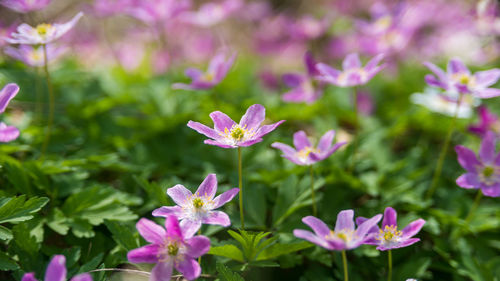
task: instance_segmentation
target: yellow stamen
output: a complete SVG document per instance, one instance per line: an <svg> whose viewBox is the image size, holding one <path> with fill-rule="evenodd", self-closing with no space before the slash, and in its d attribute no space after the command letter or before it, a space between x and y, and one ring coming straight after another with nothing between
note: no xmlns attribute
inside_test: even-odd
<svg viewBox="0 0 500 281"><path fill-rule="evenodd" d="M52 27L52 25L50 24L39 24L36 28L36 32L41 36L47 35L47 34Z"/></svg>

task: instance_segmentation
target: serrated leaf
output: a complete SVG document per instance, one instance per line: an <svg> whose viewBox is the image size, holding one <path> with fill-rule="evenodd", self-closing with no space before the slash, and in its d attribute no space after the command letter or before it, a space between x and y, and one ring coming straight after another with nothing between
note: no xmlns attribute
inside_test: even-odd
<svg viewBox="0 0 500 281"><path fill-rule="evenodd" d="M3 226L0 225L0 240L9 240L13 238L12 232L7 228Z"/></svg>
<svg viewBox="0 0 500 281"><path fill-rule="evenodd" d="M19 268L18 264L5 253L1 251L0 252L0 270L3 271L16 270Z"/></svg>
<svg viewBox="0 0 500 281"><path fill-rule="evenodd" d="M244 279L238 274L232 271L227 267L224 265L220 263L217 263L216 266L217 272L219 277L221 281L244 281Z"/></svg>
<svg viewBox="0 0 500 281"><path fill-rule="evenodd" d="M112 234L113 239L121 246L128 251L139 247L139 243L134 234L136 229L132 229L123 224L117 222L109 221L105 221L105 225Z"/></svg>
<svg viewBox="0 0 500 281"><path fill-rule="evenodd" d="M233 245L222 245L224 246L212 247L211 247L208 253L212 255L226 257L240 262L244 262L243 254L240 249Z"/></svg>
<svg viewBox="0 0 500 281"><path fill-rule="evenodd" d="M44 206L48 203L49 199L45 197L34 197L26 200L26 195L22 195L17 197L13 197L5 198L7 197L0 198L0 223L14 223L28 220L33 218L33 213L37 212Z"/></svg>
<svg viewBox="0 0 500 281"><path fill-rule="evenodd" d="M269 247L265 249L258 255L257 259L258 261L262 260L266 260L270 259L275 258L282 255L287 254L309 248L313 246L311 243L307 242L299 242L301 243L285 244L276 244Z"/></svg>

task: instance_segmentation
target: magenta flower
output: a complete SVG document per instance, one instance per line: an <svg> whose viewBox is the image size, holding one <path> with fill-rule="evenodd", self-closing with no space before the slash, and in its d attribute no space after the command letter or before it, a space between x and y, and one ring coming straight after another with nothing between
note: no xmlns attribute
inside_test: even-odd
<svg viewBox="0 0 500 281"><path fill-rule="evenodd" d="M242 8L244 2L241 0L225 0L219 3L215 2L209 2L201 5L198 11L183 12L179 17L181 21L195 25L203 27L209 27L217 24L223 21L229 17L233 13Z"/></svg>
<svg viewBox="0 0 500 281"><path fill-rule="evenodd" d="M317 147L314 147L309 141L305 132L303 131L299 131L294 134L293 139L295 149L290 146L280 142L276 142L271 145L273 148L280 149L283 153L282 157L283 157L298 165L311 165L327 158L347 142L342 142L332 145L335 135L335 130L330 130L323 135L318 143Z"/></svg>
<svg viewBox="0 0 500 281"><path fill-rule="evenodd" d="M0 91L0 114L4 112L7 106L11 99L15 97L19 91L19 86L13 83L9 83ZM9 142L15 140L19 135L19 131L16 127L8 126L4 123L0 121L0 142Z"/></svg>
<svg viewBox="0 0 500 281"><path fill-rule="evenodd" d="M237 54L234 54L226 60L226 56L225 53L221 52L211 60L207 71L205 73L201 70L194 68L189 68L185 71L185 75L191 78L192 80L191 84L177 83L173 84L172 88L176 89L195 90L202 90L211 89L222 81L226 76L229 70L233 64Z"/></svg>
<svg viewBox="0 0 500 281"><path fill-rule="evenodd" d="M22 45L17 48L9 46L5 48L4 52L13 58L21 61L27 65L34 67L40 67L44 65L44 55L43 48L39 46L26 45ZM60 57L67 49L60 47L56 47L52 45L47 45L47 56L48 62L53 61Z"/></svg>
<svg viewBox="0 0 500 281"><path fill-rule="evenodd" d="M374 234L368 231L377 224L382 217L381 213L375 216L359 225L357 229L355 229L354 218L354 210L345 210L338 213L336 224L334 230L330 230L324 222L315 217L311 216L304 217L302 221L313 229L314 233L305 230L295 229L293 233L296 237L301 238L329 250L333 250L337 251L348 250L356 248L363 244L374 236Z"/></svg>
<svg viewBox="0 0 500 281"><path fill-rule="evenodd" d="M39 45L51 43L61 37L74 27L79 20L83 15L81 11L68 22L60 24L40 24L35 27L29 25L24 23L17 27L17 32L12 33L10 38L5 39L12 44L18 44Z"/></svg>
<svg viewBox="0 0 500 281"><path fill-rule="evenodd" d="M153 0L151 1L133 1L131 6L126 8L126 13L137 19L142 21L147 24L154 25L165 22L167 20L174 18L183 12L187 11L191 6L191 0Z"/></svg>
<svg viewBox="0 0 500 281"><path fill-rule="evenodd" d="M301 18L294 21L289 24L290 32L291 37L297 40L309 40L316 39L324 35L327 30L329 26L329 20L325 18L320 20L317 19L311 16L305 16Z"/></svg>
<svg viewBox="0 0 500 281"><path fill-rule="evenodd" d="M204 141L205 144L215 145L224 148L233 148L250 146L263 140L262 137L276 129L276 127L285 121L285 119L270 125L261 125L265 118L265 108L259 104L255 104L250 106L238 124L225 114L219 111L212 112L210 116L214 123L214 129L208 127L198 122L189 121L187 125L199 133L211 138Z"/></svg>
<svg viewBox="0 0 500 281"><path fill-rule="evenodd" d="M384 57L384 55L380 54L376 56L363 67L359 58L358 54L354 53L346 56L342 64L343 70L341 71L333 68L323 63L320 63L316 66L320 73L319 80L342 87L351 87L365 84L370 80L381 70L386 66L384 65L378 65Z"/></svg>
<svg viewBox="0 0 500 281"><path fill-rule="evenodd" d="M479 118L479 124L469 126L469 131L478 135L483 139L488 131L492 131L498 136L500 136L500 121L498 116L489 111L486 106L481 106L478 108Z"/></svg>
<svg viewBox="0 0 500 281"><path fill-rule="evenodd" d="M207 253L210 247L210 240L206 237L201 235L192 237L185 235L182 230L176 217L174 216L167 216L165 224L166 230L152 221L144 218L140 219L136 225L137 229L143 238L151 244L129 251L127 257L130 263L155 263L150 280L161 281L168 281L171 277L174 266L186 279L191 280L198 278L201 273L201 267L195 259Z"/></svg>
<svg viewBox="0 0 500 281"><path fill-rule="evenodd" d="M455 151L457 152L459 164L466 170L466 173L460 176L456 181L457 185L463 188L470 189L480 189L484 195L492 197L500 197L500 154L495 154L496 137L493 132L487 132L481 143L479 151L479 158L477 158L473 151L463 146L459 145L455 147Z"/></svg>
<svg viewBox="0 0 500 281"><path fill-rule="evenodd" d="M378 246L376 250L384 251L409 246L421 240L418 238L411 238L421 230L426 221L422 219L419 219L412 222L407 226L401 230L398 230L397 223L397 212L391 207L387 207L384 212L384 217L382 223L382 229L379 229L378 226L374 226L369 232L376 235L364 243L366 244ZM356 222L359 226L368 219L361 217L357 217Z"/></svg>
<svg viewBox="0 0 500 281"><path fill-rule="evenodd" d="M289 92L285 93L282 97L283 101L288 102L301 102L312 103L322 96L323 92L323 85L319 85L315 80L314 82L315 77L319 75L319 72L316 66L316 62L309 51L304 56L304 61L306 68L307 74L295 73L288 73L283 75L283 80L286 85L293 88Z"/></svg>
<svg viewBox="0 0 500 281"><path fill-rule="evenodd" d="M45 273L44 281L66 281L67 270L65 265L66 259L64 255L55 255L49 264ZM92 281L92 277L87 273L82 273L72 278L71 281ZM23 276L21 281L37 281L34 273L27 273Z"/></svg>
<svg viewBox="0 0 500 281"><path fill-rule="evenodd" d="M489 87L496 83L500 78L500 69L493 69L485 71L480 71L472 74L469 69L465 66L461 60L456 58L449 61L446 74L442 69L429 62L423 64L432 71L436 76L430 74L425 76L426 83L432 86L438 87L450 92L456 92L464 94L471 94L475 97L482 98L490 98L500 96L500 89L490 88Z"/></svg>
<svg viewBox="0 0 500 281"><path fill-rule="evenodd" d="M40 10L46 7L46 6L50 4L51 0L0 0L0 5L2 5L6 7L19 13L27 13L33 11Z"/></svg>
<svg viewBox="0 0 500 281"><path fill-rule="evenodd" d="M181 227L186 236L191 236L199 230L202 224L213 224L228 227L231 223L228 215L221 211L213 211L229 202L239 191L238 187L231 189L214 198L217 190L217 180L215 174L209 174L200 185L197 191L193 194L181 184L177 185L167 190L167 194L173 199L177 206L165 206L153 211L153 216L158 216L167 217L171 214L179 218Z"/></svg>

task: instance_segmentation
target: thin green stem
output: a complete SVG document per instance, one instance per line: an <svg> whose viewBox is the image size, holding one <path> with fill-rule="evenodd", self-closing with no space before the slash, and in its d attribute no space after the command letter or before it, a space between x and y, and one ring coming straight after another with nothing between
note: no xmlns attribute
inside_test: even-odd
<svg viewBox="0 0 500 281"><path fill-rule="evenodd" d="M241 147L238 147L238 164L239 184L239 204L240 214L241 226L243 230L245 228L244 224L243 199L243 195L242 176L242 162Z"/></svg>
<svg viewBox="0 0 500 281"><path fill-rule="evenodd" d="M313 215L316 216L317 216L317 208L315 199L314 184L314 180L313 165L310 165L310 171L311 189L311 197L312 201Z"/></svg>
<svg viewBox="0 0 500 281"><path fill-rule="evenodd" d="M344 250L341 252L342 256L343 263L344 275L344 281L348 281L348 274L347 259L345 250Z"/></svg>
<svg viewBox="0 0 500 281"><path fill-rule="evenodd" d="M471 220L472 219L475 212L478 207L482 197L482 193L481 190L478 190L477 194L473 203L472 207L471 207L467 216L465 219L465 224L468 224Z"/></svg>
<svg viewBox="0 0 500 281"><path fill-rule="evenodd" d="M431 199L437 187L437 184L442 171L443 166L445 158L451 139L451 137L454 131L458 114L459 108L462 100L463 94L461 94L457 103L454 115L446 136L445 141L439 156L437 164L431 183L430 187L425 197L427 199Z"/></svg>
<svg viewBox="0 0 500 281"><path fill-rule="evenodd" d="M388 281L391 281L392 279L392 251L390 250L388 250Z"/></svg>
<svg viewBox="0 0 500 281"><path fill-rule="evenodd" d="M49 144L50 140L51 131L53 123L54 115L54 105L55 101L54 94L52 86L50 74L48 68L48 64L47 47L45 43L44 45L42 45L44 56L44 68L47 84L49 96L49 113L47 129L43 143L41 153L41 158L43 158Z"/></svg>
<svg viewBox="0 0 500 281"><path fill-rule="evenodd" d="M199 256L198 259L198 263L200 266L201 268L201 256ZM198 235L201 235L201 226L200 229L198 231Z"/></svg>

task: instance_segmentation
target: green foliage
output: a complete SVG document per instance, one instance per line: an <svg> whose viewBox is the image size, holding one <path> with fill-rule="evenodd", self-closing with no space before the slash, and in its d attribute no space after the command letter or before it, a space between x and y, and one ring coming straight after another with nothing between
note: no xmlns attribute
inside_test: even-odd
<svg viewBox="0 0 500 281"><path fill-rule="evenodd" d="M35 212L37 212L49 202L49 199L45 197L35 197L28 199L26 195L22 195L17 197L0 197L0 224L5 223L17 223L29 220L33 218ZM0 240L8 240L13 238L12 233L7 227L0 226Z"/></svg>
<svg viewBox="0 0 500 281"><path fill-rule="evenodd" d="M233 272L227 267L221 263L217 263L216 266L217 271L219 279L222 281L244 281L244 280L241 276L234 272Z"/></svg>

